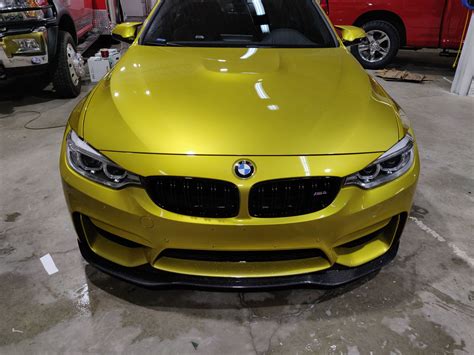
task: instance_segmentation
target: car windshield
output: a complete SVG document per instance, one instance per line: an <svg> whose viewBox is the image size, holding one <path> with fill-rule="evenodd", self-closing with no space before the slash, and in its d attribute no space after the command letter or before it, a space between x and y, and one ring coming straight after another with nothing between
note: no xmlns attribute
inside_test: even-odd
<svg viewBox="0 0 474 355"><path fill-rule="evenodd" d="M275 47L279 48L304 47L335 47L336 43L329 27L316 7L314 0L162 0L157 12L152 19L140 44L151 45L221 47Z"/></svg>

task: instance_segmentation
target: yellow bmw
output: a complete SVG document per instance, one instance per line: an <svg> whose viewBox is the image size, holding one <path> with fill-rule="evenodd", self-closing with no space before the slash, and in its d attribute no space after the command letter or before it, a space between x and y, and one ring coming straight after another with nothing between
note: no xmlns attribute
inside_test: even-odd
<svg viewBox="0 0 474 355"><path fill-rule="evenodd" d="M78 236L80 251L87 261L102 271L143 286L156 287L167 285L183 286L250 288L302 285L339 285L371 273L391 261L396 255L400 239L412 202L419 173L419 159L413 132L397 104L361 67L346 48L364 37L363 30L343 25L336 31L314 0L160 0L145 23L124 23L114 30L115 36L132 44L118 64L72 112L64 137L60 165L65 195Z"/></svg>

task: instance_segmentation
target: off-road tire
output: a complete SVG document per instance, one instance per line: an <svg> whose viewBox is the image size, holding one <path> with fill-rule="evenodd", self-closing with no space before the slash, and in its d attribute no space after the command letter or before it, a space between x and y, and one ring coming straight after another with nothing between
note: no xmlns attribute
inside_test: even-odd
<svg viewBox="0 0 474 355"><path fill-rule="evenodd" d="M59 31L58 38L56 58L54 59L52 69L52 79L53 85L58 96L64 98L73 98L78 96L81 91L81 80L79 79L75 85L69 69L70 63L68 63L68 56L67 47L70 43L76 50L76 46L70 33L63 31Z"/></svg>

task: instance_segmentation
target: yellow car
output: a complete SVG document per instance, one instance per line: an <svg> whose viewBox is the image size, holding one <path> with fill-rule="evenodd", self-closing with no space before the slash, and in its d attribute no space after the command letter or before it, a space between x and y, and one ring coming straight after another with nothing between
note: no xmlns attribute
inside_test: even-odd
<svg viewBox="0 0 474 355"><path fill-rule="evenodd" d="M146 22L121 24L113 31L116 37L133 44L115 67L72 112L64 137L60 165L65 195L78 236L80 250L87 261L102 271L143 286L154 287L169 285L183 286L249 288L301 285L340 285L373 272L394 259L411 205L419 173L419 159L413 132L399 107L389 96L361 67L346 48L364 38L364 32L358 28L342 26L336 31L313 0L161 0Z"/></svg>

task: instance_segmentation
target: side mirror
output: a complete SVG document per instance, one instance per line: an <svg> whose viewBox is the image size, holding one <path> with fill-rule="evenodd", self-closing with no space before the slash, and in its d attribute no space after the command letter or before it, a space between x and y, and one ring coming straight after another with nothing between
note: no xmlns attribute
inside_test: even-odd
<svg viewBox="0 0 474 355"><path fill-rule="evenodd" d="M112 37L117 40L128 43L133 43L137 35L137 32L138 28L143 24L140 22L126 22L124 23L119 24L113 29L112 33Z"/></svg>
<svg viewBox="0 0 474 355"><path fill-rule="evenodd" d="M336 28L340 30L341 39L342 39L344 45L347 47L360 44L362 40L366 38L366 34L364 30L361 28L353 26L335 26Z"/></svg>

